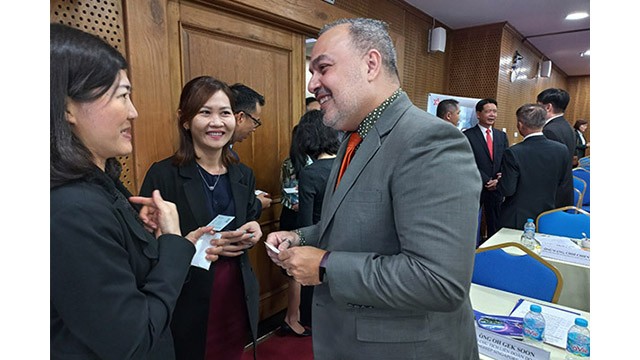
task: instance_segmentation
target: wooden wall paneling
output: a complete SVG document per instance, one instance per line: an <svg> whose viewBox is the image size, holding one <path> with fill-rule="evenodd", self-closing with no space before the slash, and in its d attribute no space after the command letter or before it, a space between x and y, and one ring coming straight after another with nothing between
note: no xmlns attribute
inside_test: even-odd
<svg viewBox="0 0 640 360"><path fill-rule="evenodd" d="M497 91L497 80L499 69L501 39L503 23L457 30L451 32L453 45L451 51L449 74L449 88L452 95L480 98L496 97Z"/></svg>
<svg viewBox="0 0 640 360"><path fill-rule="evenodd" d="M121 1L106 1L88 0L84 1L62 0L50 0L50 22L60 23L83 30L83 31L97 35L101 37L118 50L127 58L125 34L123 14L123 7ZM122 173L120 178L124 185L133 193L137 193L137 187L134 164L135 154L135 142L134 145L134 153L126 156L118 157L118 159L122 165ZM134 132L136 122L134 120Z"/></svg>
<svg viewBox="0 0 640 360"><path fill-rule="evenodd" d="M500 129L506 128L509 141L511 145L522 141L522 136L517 132L515 112L521 106L527 103L535 103L538 93L547 88L552 87L566 88L566 75L559 71L552 71L551 77L547 78L539 77L538 66L545 59L537 49L528 43L522 41L523 37L507 23L503 29L501 43L500 66L497 85L498 117L495 126ZM523 56L519 70L517 70L518 77L513 83L510 79L513 56L517 50Z"/></svg>
<svg viewBox="0 0 640 360"><path fill-rule="evenodd" d="M572 126L579 119L583 119L587 121L588 125L585 135L587 142L590 142L590 131L591 127L590 120L590 76L580 76L576 77L567 77L567 86L566 90L570 93L571 99L570 103L566 112L565 111L565 116ZM590 148L587 149L586 155L590 155Z"/></svg>
<svg viewBox="0 0 640 360"><path fill-rule="evenodd" d="M126 4L127 40L131 44L129 53L131 72L131 80L134 88L133 97L134 103L140 115L133 125L134 133L134 152L136 161L135 166L138 187L140 186L148 169L153 162L158 161L171 155L176 150L178 142L178 135L176 121L176 113L177 101L175 97L176 76L179 79L179 68L171 68L170 58L169 35L167 30L168 13L168 1L142 1L128 0Z"/></svg>
<svg viewBox="0 0 640 360"><path fill-rule="evenodd" d="M341 18L354 17L352 13L342 10L340 7L329 4L321 0L289 0L285 1L279 0L197 0L196 2L203 3L229 12L233 12L248 17L252 17L258 20L279 25L290 30L295 30L310 36L316 36L319 29L325 24Z"/></svg>

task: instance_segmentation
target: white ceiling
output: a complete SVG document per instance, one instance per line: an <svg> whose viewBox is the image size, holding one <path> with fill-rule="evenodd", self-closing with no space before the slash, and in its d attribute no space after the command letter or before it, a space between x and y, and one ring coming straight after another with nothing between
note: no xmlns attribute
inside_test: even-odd
<svg viewBox="0 0 640 360"><path fill-rule="evenodd" d="M454 30L506 21L547 58L552 61L554 66L560 69L569 76L590 75L590 57L580 57L580 53L590 48L590 18L579 20L564 20L567 14L578 11L583 11L591 14L589 0L404 0L409 4L413 6Z"/></svg>

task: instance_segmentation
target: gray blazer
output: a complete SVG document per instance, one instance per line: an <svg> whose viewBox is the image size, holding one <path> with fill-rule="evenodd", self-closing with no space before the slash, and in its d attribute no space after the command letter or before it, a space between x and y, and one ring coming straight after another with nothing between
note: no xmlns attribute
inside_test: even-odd
<svg viewBox="0 0 640 360"><path fill-rule="evenodd" d="M415 107L404 92L384 113L362 142L335 192L334 186L347 141L343 141L329 178L323 203L322 218L318 224L301 229L309 245L331 251L324 283L315 287L313 310L313 345L315 360L362 359L478 359L473 315L469 295L475 246L481 181L469 143L460 131L439 119Z"/></svg>

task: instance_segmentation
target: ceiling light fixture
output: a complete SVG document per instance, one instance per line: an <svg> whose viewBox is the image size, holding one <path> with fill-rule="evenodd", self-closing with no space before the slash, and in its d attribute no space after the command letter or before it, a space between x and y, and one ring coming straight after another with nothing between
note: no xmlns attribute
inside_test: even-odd
<svg viewBox="0 0 640 360"><path fill-rule="evenodd" d="M590 56L590 49L587 50L580 53L580 57Z"/></svg>
<svg viewBox="0 0 640 360"><path fill-rule="evenodd" d="M585 12L575 12L567 15L565 19L568 20L578 20L583 19L589 17L589 14Z"/></svg>

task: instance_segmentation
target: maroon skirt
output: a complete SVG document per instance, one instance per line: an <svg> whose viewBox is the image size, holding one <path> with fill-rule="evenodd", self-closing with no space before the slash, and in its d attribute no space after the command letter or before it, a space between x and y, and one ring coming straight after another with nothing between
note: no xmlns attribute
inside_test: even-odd
<svg viewBox="0 0 640 360"><path fill-rule="evenodd" d="M240 360L250 332L248 316L245 298L243 281L239 263L239 257L220 257L215 263L215 271L211 295L208 322L205 360Z"/></svg>

